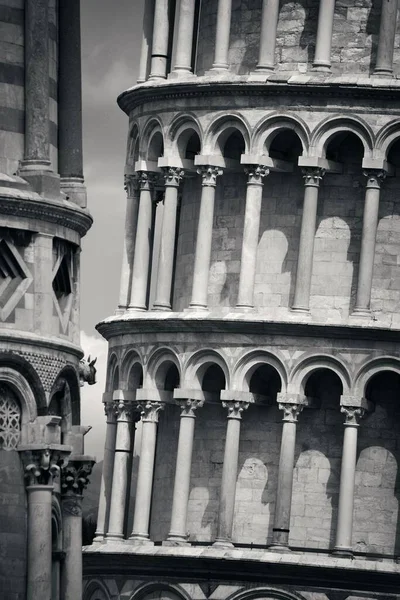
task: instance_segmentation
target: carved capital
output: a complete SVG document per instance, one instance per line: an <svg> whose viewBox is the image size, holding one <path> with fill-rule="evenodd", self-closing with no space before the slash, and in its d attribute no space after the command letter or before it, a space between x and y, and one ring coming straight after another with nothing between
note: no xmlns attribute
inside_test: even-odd
<svg viewBox="0 0 400 600"><path fill-rule="evenodd" d="M325 169L318 167L308 167L302 169L304 181L305 186L309 186L318 187L325 173Z"/></svg>
<svg viewBox="0 0 400 600"><path fill-rule="evenodd" d="M387 175L386 171L377 169L369 169L367 170L363 170L363 175L367 178L366 187L368 189L380 189L384 180Z"/></svg>
<svg viewBox="0 0 400 600"><path fill-rule="evenodd" d="M182 168L174 167L168 167L163 169L164 174L165 186L168 187L179 187L181 181L184 176L184 171Z"/></svg>
<svg viewBox="0 0 400 600"><path fill-rule="evenodd" d="M138 194L139 190L139 178L137 173L132 174L124 176L124 188L126 192L128 198L132 198L136 196Z"/></svg>
<svg viewBox="0 0 400 600"><path fill-rule="evenodd" d="M113 408L117 421L126 422L126 421L130 422L140 420L140 414L138 413L138 409L137 404L131 401L123 400L117 400L113 402Z"/></svg>
<svg viewBox="0 0 400 600"><path fill-rule="evenodd" d="M27 486L40 485L52 485L53 481L59 474L61 469L67 464L70 450L52 449L48 447L37 449L26 449L20 450L20 453L24 468L25 477Z"/></svg>
<svg viewBox="0 0 400 600"><path fill-rule="evenodd" d="M248 408L251 403L247 401L235 400L227 400L222 402L222 406L228 410L227 419L242 419L242 412Z"/></svg>
<svg viewBox="0 0 400 600"><path fill-rule="evenodd" d="M341 412L345 414L345 421L344 425L349 426L358 427L366 411L365 408L361 407L341 406Z"/></svg>
<svg viewBox="0 0 400 600"><path fill-rule="evenodd" d="M202 186L208 186L215 187L217 182L217 177L223 174L223 170L221 168L213 166L204 166L197 169L197 173L202 176Z"/></svg>
<svg viewBox="0 0 400 600"><path fill-rule="evenodd" d="M299 414L301 413L304 407L304 404L298 403L288 403L278 403L279 409L283 411L284 415L283 416L283 421L295 423L297 422Z"/></svg>
<svg viewBox="0 0 400 600"><path fill-rule="evenodd" d="M196 417L195 413L196 409L201 407L205 404L203 399L183 399L181 400L177 400L177 402L181 408L180 417Z"/></svg>
<svg viewBox="0 0 400 600"><path fill-rule="evenodd" d="M164 409L164 403L157 401L141 401L136 403L137 409L140 413L142 422L153 422L158 423L159 412Z"/></svg>
<svg viewBox="0 0 400 600"><path fill-rule="evenodd" d="M269 169L262 165L248 165L244 170L248 177L248 185L263 185L263 181L264 177L270 173Z"/></svg>
<svg viewBox="0 0 400 600"><path fill-rule="evenodd" d="M113 401L109 401L104 403L104 413L105 411L106 419L107 423L115 423L116 419L115 407L115 403Z"/></svg>
<svg viewBox="0 0 400 600"><path fill-rule="evenodd" d="M82 495L83 491L87 486L89 482L89 477L92 471L93 466L95 462L94 460L72 460L61 470L61 489L63 494L70 495Z"/></svg>
<svg viewBox="0 0 400 600"><path fill-rule="evenodd" d="M157 180L157 174L149 171L140 171L137 173L138 177L138 182L140 190L144 190L151 191L154 185Z"/></svg>

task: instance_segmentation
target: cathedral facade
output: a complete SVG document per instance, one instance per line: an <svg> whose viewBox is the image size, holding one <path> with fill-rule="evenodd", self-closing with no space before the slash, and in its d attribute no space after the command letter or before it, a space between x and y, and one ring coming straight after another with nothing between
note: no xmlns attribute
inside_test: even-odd
<svg viewBox="0 0 400 600"><path fill-rule="evenodd" d="M80 383L94 380L94 367L81 359L79 316L79 279L81 239L91 226L92 220L87 210L82 167L81 96L79 0L5 0L0 2L0 343L0 597L4 600L76 600L82 597L81 522L81 496L93 464L92 457L85 456L83 438L88 428L80 427Z"/></svg>
<svg viewBox="0 0 400 600"><path fill-rule="evenodd" d="M398 597L400 568L399 488L400 432L400 364L398 343L400 326L400 102L400 30L397 1L287 0L146 0L139 82L119 96L119 105L129 118L125 179L127 210L120 297L117 312L97 326L109 344L107 384L103 400L108 421L96 539L84 551L84 600L245 600L249 599L322 600ZM140 440L138 458L133 457L135 429ZM135 500L130 502L132 479L135 483Z"/></svg>

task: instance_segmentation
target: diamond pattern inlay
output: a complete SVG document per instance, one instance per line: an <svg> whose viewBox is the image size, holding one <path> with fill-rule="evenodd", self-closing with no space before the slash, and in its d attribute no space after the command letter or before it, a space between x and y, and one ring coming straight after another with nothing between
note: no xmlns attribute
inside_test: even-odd
<svg viewBox="0 0 400 600"><path fill-rule="evenodd" d="M12 242L0 237L0 320L5 321L17 305L29 287L33 278L27 266L19 252Z"/></svg>

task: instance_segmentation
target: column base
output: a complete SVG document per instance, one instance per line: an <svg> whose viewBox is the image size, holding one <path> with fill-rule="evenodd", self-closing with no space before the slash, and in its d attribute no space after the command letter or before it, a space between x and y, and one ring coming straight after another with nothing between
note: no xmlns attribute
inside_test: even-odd
<svg viewBox="0 0 400 600"><path fill-rule="evenodd" d="M191 546L191 543L187 541L187 536L174 535L172 534L168 536L167 540L163 541L162 544L164 546Z"/></svg>
<svg viewBox="0 0 400 600"><path fill-rule="evenodd" d="M145 306L132 306L132 305L126 308L128 313L137 312L142 312L147 311L147 307Z"/></svg>
<svg viewBox="0 0 400 600"><path fill-rule="evenodd" d="M92 542L94 544L100 544L105 542L106 538L102 535L96 535Z"/></svg>
<svg viewBox="0 0 400 600"><path fill-rule="evenodd" d="M331 73L331 65L328 63L314 63L313 66L312 70L315 71L325 73Z"/></svg>
<svg viewBox="0 0 400 600"><path fill-rule="evenodd" d="M292 550L288 546L281 544L272 542L269 546L268 545L267 551L285 553L290 553L291 551Z"/></svg>
<svg viewBox="0 0 400 600"><path fill-rule="evenodd" d="M230 549L234 548L234 544L231 541L220 538L217 538L213 544L212 543L212 547L217 548L228 549Z"/></svg>
<svg viewBox="0 0 400 600"><path fill-rule="evenodd" d="M171 312L172 309L170 305L158 303L154 303L152 309L153 311L164 312Z"/></svg>
<svg viewBox="0 0 400 600"><path fill-rule="evenodd" d="M370 309L360 308L355 308L351 314L350 316L352 317L356 317L370 319L372 318L372 313Z"/></svg>
<svg viewBox="0 0 400 600"><path fill-rule="evenodd" d="M191 70L183 68L176 67L168 76L168 80L187 79L191 78L190 79L198 77L191 71Z"/></svg>
<svg viewBox="0 0 400 600"><path fill-rule="evenodd" d="M332 554L336 556L351 558L354 556L353 549L350 547L336 547L332 550Z"/></svg>
<svg viewBox="0 0 400 600"><path fill-rule="evenodd" d="M308 308L302 307L298 307L294 306L290 308L291 313L295 313L310 317L311 316L310 309Z"/></svg>
<svg viewBox="0 0 400 600"><path fill-rule="evenodd" d="M144 545L149 546L154 546L154 542L150 540L149 536L145 534L133 534L127 541L126 539L126 543L130 545L140 546Z"/></svg>
<svg viewBox="0 0 400 600"><path fill-rule="evenodd" d="M44 169L31 169L27 166L20 169L19 173L21 177L26 180L34 191L45 198L60 200L61 191L60 186L60 178L58 174L56 174L50 170Z"/></svg>
<svg viewBox="0 0 400 600"><path fill-rule="evenodd" d="M235 312L244 312L246 313L253 312L255 311L255 307L251 305L239 305L238 303L235 307Z"/></svg>
<svg viewBox="0 0 400 600"><path fill-rule="evenodd" d="M86 208L87 204L87 197L86 188L84 184L83 178L75 177L62 177L60 187L62 192L66 195L68 200L76 204L82 208Z"/></svg>
<svg viewBox="0 0 400 600"><path fill-rule="evenodd" d="M209 312L209 308L205 305L201 305L191 304L189 306L184 312Z"/></svg>
<svg viewBox="0 0 400 600"><path fill-rule="evenodd" d="M391 69L376 69L373 73L372 75L374 76L381 77L392 78L393 76L393 70Z"/></svg>
<svg viewBox="0 0 400 600"><path fill-rule="evenodd" d="M104 540L106 543L109 542L119 542L124 541L124 536L121 534L117 534L109 533L105 536Z"/></svg>

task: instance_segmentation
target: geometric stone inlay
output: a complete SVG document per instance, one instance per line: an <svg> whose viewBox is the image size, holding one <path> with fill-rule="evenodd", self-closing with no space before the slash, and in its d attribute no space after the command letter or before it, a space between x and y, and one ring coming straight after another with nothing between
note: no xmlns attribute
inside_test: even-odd
<svg viewBox="0 0 400 600"><path fill-rule="evenodd" d="M64 253L60 252L55 264L53 271L53 280L52 284L53 290L53 299L62 327L63 332L66 333L71 313L73 300L72 287L72 279L71 275L72 269L72 253L67 250Z"/></svg>
<svg viewBox="0 0 400 600"><path fill-rule="evenodd" d="M7 385L0 384L0 449L9 450L17 449L20 439L20 432L21 410L17 398Z"/></svg>
<svg viewBox="0 0 400 600"><path fill-rule="evenodd" d="M32 281L32 276L27 266L15 246L10 241L3 239L0 240L0 320L5 321L21 299L29 287Z"/></svg>

